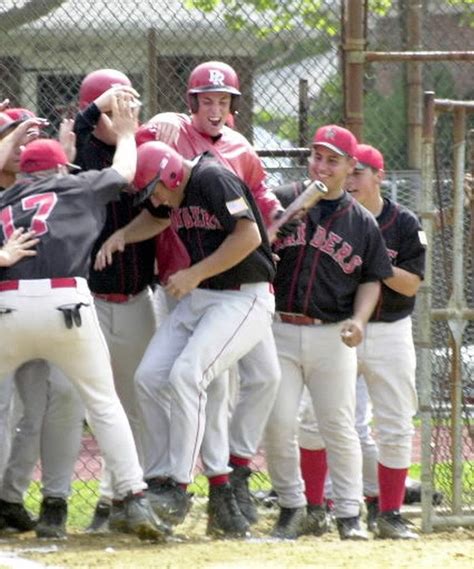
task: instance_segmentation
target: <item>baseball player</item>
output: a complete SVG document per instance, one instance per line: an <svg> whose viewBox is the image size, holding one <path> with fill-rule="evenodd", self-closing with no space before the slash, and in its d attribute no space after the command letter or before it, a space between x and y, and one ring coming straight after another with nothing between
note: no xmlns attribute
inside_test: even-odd
<svg viewBox="0 0 474 569"><path fill-rule="evenodd" d="M115 255L112 263L103 271L90 270L89 285L92 292L100 324L110 352L116 390L129 420L141 461L140 423L133 380L135 371L156 328L153 306L152 286L154 279L154 240L147 240L127 247L119 254ZM74 128L77 150L76 162L83 170L107 168L111 164L116 146L116 135L112 127L108 113L115 93L129 93L134 97L133 104L138 105L138 93L134 90L128 77L118 70L110 69L99 69L88 74L82 81L79 94L80 111L75 118ZM123 191L120 198L107 204L105 224L92 250L92 258L95 258L105 240L113 233L139 214L141 207L134 206L134 196ZM100 531L107 530L114 495L111 472L106 463L101 479L100 496L88 531Z"/></svg>
<svg viewBox="0 0 474 569"><path fill-rule="evenodd" d="M1 445L7 459L0 488L0 517L6 527L20 531L27 531L34 528L38 537L66 537L67 501L71 488L71 479L80 444L83 425L83 406L74 387L57 368L51 367L45 361L36 359L20 366L14 373L14 384L22 404L22 413L16 424L10 450L9 444ZM25 108L5 109L0 120L9 133L5 139L10 151L4 162L0 175L2 184L7 188L14 183L19 170L20 148L39 136L39 127L45 124L44 120L36 118L32 112ZM34 520L24 506L23 501L39 457L42 464L42 498L39 521ZM2 406L7 407L12 400L13 390L10 377L2 389ZM10 433L5 433L4 440L10 441Z"/></svg>
<svg viewBox="0 0 474 569"><path fill-rule="evenodd" d="M148 465L146 478L157 479L157 461L166 465L167 471L159 474L168 477L165 491L151 487L150 499L154 508L176 524L183 519L190 507L186 487L191 480L204 433L207 389L214 379L239 360L246 361L247 353L253 362L258 356L273 369L278 367L275 346L267 341L271 334L271 317L274 305L271 283L274 273L272 256L263 222L252 195L241 179L217 161L203 154L190 163L162 142L149 142L139 146L136 185L152 193L152 199L172 208L171 221L190 257L190 266L171 275L165 285L166 291L180 302L157 330L136 373L137 389L144 422L145 438L161 449L156 462ZM208 532L239 536L247 534L249 524L238 508L230 483L224 481L210 486L208 510L209 515ZM260 394L266 401L255 401L254 409L262 405L272 406L274 391L268 390ZM266 415L253 418L257 429L249 436L256 437L263 431ZM249 445L258 445L258 440L251 439Z"/></svg>
<svg viewBox="0 0 474 569"><path fill-rule="evenodd" d="M187 93L190 115L171 113L158 114L138 129L137 144L156 139L167 143L188 160L208 150L249 187L267 225L283 210L279 202L266 184L266 174L260 159L245 137L225 125L237 110L241 96L238 76L232 67L221 61L207 61L194 68L189 76ZM230 480L240 508L251 524L257 521L257 510L248 490L248 479L251 474L250 463L257 450L256 444L261 438L260 430L269 411L267 401L275 395L280 373L278 365L271 366L274 339L270 332L264 344L268 359L263 354L253 362L248 354L245 362L238 365L239 381L239 397L233 410L230 426L228 408L222 403L227 399L228 377L218 378L209 386L207 424L201 451L205 472L211 485L225 484ZM161 283L166 283L170 275L189 264L189 257L171 227L160 234L157 240L157 261ZM166 472L167 464L159 462L159 457L166 458L166 452L158 452L157 441L152 440L144 446L151 451L151 456L145 458L145 474L152 490L163 493L165 489L160 480ZM144 222L149 221L153 232L154 221L148 210L141 213Z"/></svg>
<svg viewBox="0 0 474 569"><path fill-rule="evenodd" d="M367 535L360 525L359 504L362 497L361 450L354 424L357 361L355 348L363 339L364 327L376 305L380 290L380 280L392 275L391 264L379 230L373 216L344 191L344 186L356 163L354 157L357 141L350 131L336 125L326 125L317 130L313 140L309 162L310 178L322 181L328 188L328 194L307 212L295 235L278 239L273 246L279 258L275 283L277 312L274 330L282 373L280 389L266 429L265 444L269 472L279 500L280 514L272 535L279 538L293 539L305 532L320 534L327 530L325 508L308 506L299 466L297 436L297 416L304 384L309 388L333 476L335 511L340 539L367 539ZM283 204L291 202L305 187L305 183L296 183L280 189L278 194Z"/></svg>
<svg viewBox="0 0 474 569"><path fill-rule="evenodd" d="M372 146L361 144L356 149L357 166L348 179L348 192L375 216L381 230L393 267L393 275L383 280L380 298L365 330L364 339L357 348L358 368L366 382L373 408L374 421L378 436L378 456L373 444L368 446L373 452L365 453L364 462L365 478L371 483L368 489L367 506L369 517L369 529L373 529L378 537L396 539L417 539L417 534L410 530L399 512L404 499L407 474L411 459L413 428L412 419L418 406L415 383L415 349L413 344L411 314L415 304L415 297L424 275L426 244L426 238L419 221L413 212L381 194L381 184L384 174L384 162L382 154ZM306 416L301 437L302 456L306 456L306 463L301 464L307 490L314 496L319 493L314 480L315 475L311 465L318 461L316 456L325 452L319 446ZM379 513L374 524L370 522L378 499ZM367 402L363 404L364 391L360 390L361 396L361 408L367 410ZM315 477L321 478L320 471Z"/></svg>
<svg viewBox="0 0 474 569"><path fill-rule="evenodd" d="M0 269L0 334L9 340L0 345L0 379L24 363L39 358L56 364L75 385L88 410L99 445L114 471L117 498L123 501L124 529L146 539L162 539L170 530L154 515L144 494L145 485L129 423L114 389L109 353L99 326L93 300L86 281L92 248L105 220L105 205L130 183L135 173L136 155L134 136L137 114L131 107L132 97L121 95L112 100L113 125L117 133L117 148L111 168L72 176L67 174L67 157L59 142L42 139L31 142L21 154L20 167L23 177L0 195L1 235L8 238L18 226L35 231L40 240L37 246L37 256L23 259L14 266Z"/></svg>

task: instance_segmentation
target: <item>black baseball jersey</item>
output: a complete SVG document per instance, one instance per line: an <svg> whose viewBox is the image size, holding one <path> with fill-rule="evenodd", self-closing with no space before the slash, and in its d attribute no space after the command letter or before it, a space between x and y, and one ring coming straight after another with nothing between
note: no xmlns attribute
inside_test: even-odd
<svg viewBox="0 0 474 569"><path fill-rule="evenodd" d="M271 250L262 217L250 191L243 181L207 153L195 160L190 177L186 186L183 200L179 207L171 211L171 222L189 254L192 265L211 255L233 231L238 220L245 218L256 222L262 238L262 244L234 267L201 283L199 288L222 289L232 289L241 284L272 281L275 273Z"/></svg>
<svg viewBox="0 0 474 569"><path fill-rule="evenodd" d="M88 277L91 250L104 224L106 215L106 204L117 197L118 193L127 186L127 181L112 168L101 171L91 171L76 175L30 176L21 179L11 187L0 194L0 241L7 239L15 229L22 227L26 230L34 229L40 240L36 247L37 255L32 257L26 257L11 267L0 268L0 280L33 279L71 277Z"/></svg>
<svg viewBox="0 0 474 569"><path fill-rule="evenodd" d="M91 267L89 285L92 291L101 294L118 293L130 295L137 294L154 281L154 267L155 251L154 238L140 243L127 245L123 253L114 253L113 262L102 271L96 271ZM76 140L77 154L74 162L85 170L99 170L109 167L112 163L115 150L115 146L107 145L93 136L93 130L99 120L101 113L97 106L93 102L83 111L78 113L75 120L74 130L76 134ZM139 214L142 208L134 204L134 196L126 192L122 192L116 199L108 204L105 224L92 250L93 261L103 242L118 229L126 225Z"/></svg>
<svg viewBox="0 0 474 569"><path fill-rule="evenodd" d="M304 217L295 234L277 240L274 244L274 251L280 258L275 279L276 306L278 311L302 314L328 322L337 322L352 317L354 299L358 286L363 283L381 280L393 275L389 257L379 228L373 215L348 194L344 193L341 198L334 200L320 200ZM277 188L276 193L286 207L304 188L302 181Z"/></svg>
<svg viewBox="0 0 474 569"><path fill-rule="evenodd" d="M420 223L415 214L405 207L385 197L382 211L377 219L380 228L393 266L399 267L409 272L418 275L422 280L424 277L426 246L425 237ZM415 297L409 297L399 293L382 283L381 298L370 321L378 321L391 322L404 318L412 313L415 305Z"/></svg>

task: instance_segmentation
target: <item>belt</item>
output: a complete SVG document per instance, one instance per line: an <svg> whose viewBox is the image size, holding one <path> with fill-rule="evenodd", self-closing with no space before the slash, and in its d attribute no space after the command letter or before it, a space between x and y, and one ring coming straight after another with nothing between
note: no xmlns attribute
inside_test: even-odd
<svg viewBox="0 0 474 569"><path fill-rule="evenodd" d="M77 288L77 282L75 278L54 278L52 279L44 279L48 281L51 288ZM7 281L0 281L0 292L5 291L18 290L20 287L21 280L9 280Z"/></svg>
<svg viewBox="0 0 474 569"><path fill-rule="evenodd" d="M281 322L297 325L321 325L326 323L325 321L307 316L302 314L298 314L281 312L276 312Z"/></svg>
<svg viewBox="0 0 474 569"><path fill-rule="evenodd" d="M106 302L115 303L125 303L131 300L136 295L130 295L118 293L111 293L105 294L97 293L93 293L94 297Z"/></svg>

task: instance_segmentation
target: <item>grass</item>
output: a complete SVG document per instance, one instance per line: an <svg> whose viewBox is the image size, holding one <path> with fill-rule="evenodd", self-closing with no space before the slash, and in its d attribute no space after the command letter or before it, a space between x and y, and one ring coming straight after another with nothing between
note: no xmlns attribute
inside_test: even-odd
<svg viewBox="0 0 474 569"><path fill-rule="evenodd" d="M68 526L72 529L84 529L90 522L99 493L99 481L93 480L88 482L74 481L72 487L72 493L68 503ZM452 463L443 463L435 465L435 487L443 491L446 497L451 494ZM28 491L25 502L26 507L35 514L39 514L39 506L42 498L41 491L41 486L39 482L32 482ZM474 461L466 461L463 467L463 486L465 494L472 497L474 486ZM250 486L252 491L267 491L271 489L270 477L264 472L255 472L250 479ZM198 475L193 484L189 486L189 491L200 497L206 496L208 492L208 482L206 476ZM421 464L413 464L409 470L409 476L418 481L421 476Z"/></svg>

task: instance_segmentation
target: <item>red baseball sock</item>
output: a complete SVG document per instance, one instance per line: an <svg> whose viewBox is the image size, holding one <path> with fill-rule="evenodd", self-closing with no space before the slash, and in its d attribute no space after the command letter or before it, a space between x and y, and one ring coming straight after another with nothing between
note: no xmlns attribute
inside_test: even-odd
<svg viewBox="0 0 474 569"><path fill-rule="evenodd" d="M389 468L378 462L379 501L379 508L381 512L393 510L400 510L405 494L405 483L408 471L408 468L399 469Z"/></svg>
<svg viewBox="0 0 474 569"><path fill-rule="evenodd" d="M251 459L242 457L239 457L234 455L230 455L229 460L230 464L236 466L242 466L247 467L250 465Z"/></svg>
<svg viewBox="0 0 474 569"><path fill-rule="evenodd" d="M218 486L223 485L229 482L229 478L228 474L221 474L223 475L218 475L211 477L208 478L209 484L212 486Z"/></svg>
<svg viewBox="0 0 474 569"><path fill-rule="evenodd" d="M300 448L300 465L303 479L305 483L305 492L307 499L309 505L322 505L324 501L324 488L327 472L327 466L326 449L313 450Z"/></svg>

